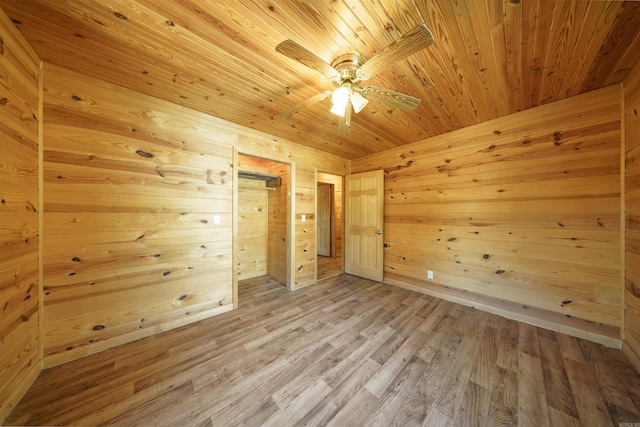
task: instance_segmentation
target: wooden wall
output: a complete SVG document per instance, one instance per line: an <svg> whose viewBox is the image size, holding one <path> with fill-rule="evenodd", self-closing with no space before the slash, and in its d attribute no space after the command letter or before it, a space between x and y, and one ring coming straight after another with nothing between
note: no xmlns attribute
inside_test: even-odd
<svg viewBox="0 0 640 427"><path fill-rule="evenodd" d="M316 233L317 233L315 217L315 202L316 174L315 165L308 165L300 165L296 168L295 187L295 196L294 201L296 214L295 215L295 235L297 236L295 244L295 251L297 255L294 267L296 274L294 281L290 289L298 289L316 282L317 278L316 264L317 260Z"/></svg>
<svg viewBox="0 0 640 427"><path fill-rule="evenodd" d="M39 124L41 95L39 91L40 71L40 60L24 39L4 12L0 9L0 308L0 417L0 425L41 371L39 320L39 214L41 207L39 199Z"/></svg>
<svg viewBox="0 0 640 427"><path fill-rule="evenodd" d="M232 124L216 118L58 67L45 64L44 214L44 364L50 366L232 309L232 170L234 149L245 154L298 165L299 201L295 208L310 214L304 200L311 197L306 170L320 163L336 174L345 174L348 168L348 160L310 149ZM313 264L304 248L312 230L295 229L293 262L300 266L294 278L297 287L313 283ZM214 215L220 215L220 224L214 224Z"/></svg>
<svg viewBox="0 0 640 427"><path fill-rule="evenodd" d="M621 86L613 86L518 113L353 161L353 173L382 168L385 172L385 241L389 246L385 251L385 282L403 286L549 328L612 345L620 345L622 287L621 228ZM427 270L434 271L434 280L427 280Z"/></svg>
<svg viewBox="0 0 640 427"><path fill-rule="evenodd" d="M271 175L279 176L281 181L281 185L268 192L268 256L267 274L282 283L288 285L290 289L293 285L290 280L291 275L289 266L287 260L290 254L290 240L289 231L290 218L288 214L290 206L289 187L290 189L289 174L289 165L276 162L269 162L267 172Z"/></svg>
<svg viewBox="0 0 640 427"><path fill-rule="evenodd" d="M343 177L321 172L318 172L317 177L317 182L333 184L333 213L335 216L333 220L335 229L334 228L335 238L335 253L333 256L338 257L342 257L343 216Z"/></svg>
<svg viewBox="0 0 640 427"><path fill-rule="evenodd" d="M267 274L268 244L268 190L265 186L265 181L256 180L244 178L240 178L238 184L238 279L242 280L265 275ZM238 160L239 170L267 173L268 169L268 161L261 159L239 155Z"/></svg>
<svg viewBox="0 0 640 427"><path fill-rule="evenodd" d="M625 329L623 350L638 372L640 372L640 62L638 62L629 77L624 83L625 107L625 143L626 153L625 158L626 170L625 183L626 225L625 254Z"/></svg>

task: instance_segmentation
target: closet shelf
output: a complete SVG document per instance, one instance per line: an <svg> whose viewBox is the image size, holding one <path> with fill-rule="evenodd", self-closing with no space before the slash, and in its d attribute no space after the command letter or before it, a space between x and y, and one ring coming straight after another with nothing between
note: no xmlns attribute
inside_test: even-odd
<svg viewBox="0 0 640 427"><path fill-rule="evenodd" d="M257 180L261 180L265 181L265 185L269 188L273 188L277 187L281 185L281 179L279 176L262 173L258 172L238 170L238 178L243 178Z"/></svg>

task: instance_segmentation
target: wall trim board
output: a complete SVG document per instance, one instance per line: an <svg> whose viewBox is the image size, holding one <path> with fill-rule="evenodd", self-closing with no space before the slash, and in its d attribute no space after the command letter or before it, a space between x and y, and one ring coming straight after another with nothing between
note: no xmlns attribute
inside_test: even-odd
<svg viewBox="0 0 640 427"><path fill-rule="evenodd" d="M44 229L44 131L43 120L44 122L44 62L40 61L39 67L38 108L38 115L39 119L38 132L38 204L40 208L38 214L38 225L39 235L41 237ZM40 370L44 365L44 318L43 314L44 298L44 291L43 286L44 280L43 269L43 239L39 237L38 242L38 290L39 298L38 305L39 351L39 358Z"/></svg>
<svg viewBox="0 0 640 427"><path fill-rule="evenodd" d="M640 231L637 225L640 214L640 206L638 198L640 170L638 160L640 156L640 61L638 61L623 83L623 98L624 150L623 165L625 174L624 184L625 204L624 208L625 236L623 251L625 257L623 314L624 336L623 351L636 370L640 373L640 295L639 286L640 268L637 261L640 251L637 243L640 238Z"/></svg>
<svg viewBox="0 0 640 427"><path fill-rule="evenodd" d="M620 82L620 109L621 113L620 152L620 193L623 197L620 197L620 228L621 232L620 247L620 268L621 272L620 279L621 298L620 309L620 313L621 325L620 329L621 347L625 340L626 328L625 316L626 306L626 294L625 290L626 276L626 183L626 134L625 93L623 84Z"/></svg>
<svg viewBox="0 0 640 427"><path fill-rule="evenodd" d="M232 196L234 201L232 205L232 291L233 309L237 309L239 305L238 294L238 264L239 256L238 241L239 237L238 226L238 213L239 209L238 204L239 194L238 175L239 153L237 147L233 147L232 159L234 171L234 177L232 186Z"/></svg>

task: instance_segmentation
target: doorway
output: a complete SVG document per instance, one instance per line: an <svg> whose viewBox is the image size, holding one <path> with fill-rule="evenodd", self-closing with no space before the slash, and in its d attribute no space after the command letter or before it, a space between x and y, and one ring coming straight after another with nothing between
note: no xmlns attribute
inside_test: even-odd
<svg viewBox="0 0 640 427"><path fill-rule="evenodd" d="M236 232L234 248L234 262L235 272L234 277L235 301L238 297L237 288L245 280L268 276L289 288L291 280L290 265L291 250L290 245L290 219L291 203L290 196L291 168L289 164L238 153L235 162L237 173L237 188L234 206L235 210L234 225Z"/></svg>
<svg viewBox="0 0 640 427"><path fill-rule="evenodd" d="M338 275L343 272L342 247L342 235L343 177L327 173L317 172L316 190L317 256L317 279L320 280Z"/></svg>

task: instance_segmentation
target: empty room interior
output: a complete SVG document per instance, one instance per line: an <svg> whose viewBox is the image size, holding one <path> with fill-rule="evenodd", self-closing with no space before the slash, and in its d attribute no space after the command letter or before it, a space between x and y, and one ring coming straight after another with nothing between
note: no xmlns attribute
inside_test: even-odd
<svg viewBox="0 0 640 427"><path fill-rule="evenodd" d="M268 0L0 0L0 425L224 426L228 425L443 426L640 426L640 1L549 0L336 0L328 1Z"/></svg>

